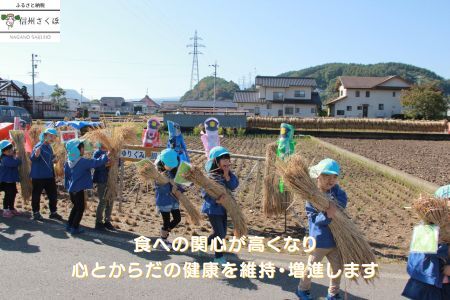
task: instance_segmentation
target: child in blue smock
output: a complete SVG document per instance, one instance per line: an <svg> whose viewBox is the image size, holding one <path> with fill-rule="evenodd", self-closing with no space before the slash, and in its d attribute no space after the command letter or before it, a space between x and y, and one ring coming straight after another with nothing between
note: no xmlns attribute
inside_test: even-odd
<svg viewBox="0 0 450 300"><path fill-rule="evenodd" d="M1 158L0 159L0 184L1 188L4 192L3 209L3 217L8 218L21 214L14 208L15 199L17 191L16 183L20 181L19 176L18 168L21 163L21 160L17 158L11 142L7 140L2 140L0 143Z"/></svg>
<svg viewBox="0 0 450 300"><path fill-rule="evenodd" d="M322 192L326 193L330 200L330 207L325 211L318 211L310 202L306 202L306 212L308 217L309 229L309 236L316 240L316 247L310 255L308 259L308 264L319 263L326 257L330 263L333 274L337 274L338 270L343 270L343 264L342 259L336 247L335 241L329 226L333 219L338 208L344 209L347 205L347 195L339 186L337 182L340 171L340 167L337 161L327 158L310 168L310 176L317 180L317 186ZM300 282L296 293L299 299L306 300L312 299L310 294L311 284L311 279L306 276ZM336 278L330 278L330 284L328 289L327 300L341 299L339 292L340 290L340 283L341 275Z"/></svg>
<svg viewBox="0 0 450 300"><path fill-rule="evenodd" d="M173 186L170 182L166 184L157 184L155 181L155 199L157 208L161 215L163 220L163 225L161 228L161 238L167 243L169 243L167 239L170 233L181 221L181 215L179 203L174 194L177 189L181 192L185 191L178 185ZM179 158L177 152L172 149L164 149L158 156L155 162L155 164L159 172L171 179L174 179L179 165ZM170 219L172 214L172 220Z"/></svg>
<svg viewBox="0 0 450 300"><path fill-rule="evenodd" d="M440 228L438 250L436 254L431 254L412 252L408 255L407 271L410 277L403 291L402 296L415 300L446 300L450 299L450 251L448 243L450 242L450 224L443 228ZM435 197L444 199L443 201L450 201L450 185L439 188L435 193Z"/></svg>
<svg viewBox="0 0 450 300"><path fill-rule="evenodd" d="M65 148L66 146L68 160L66 161L64 166L65 180L65 187L69 193L70 199L74 206L73 207L70 213L66 229L72 234L78 234L84 231L79 227L85 208L84 190L93 188L93 183L91 174L91 170L104 165L108 162L108 158L106 154L97 159L91 159L83 158L84 152L84 145L82 141L78 139L74 139L67 142Z"/></svg>
<svg viewBox="0 0 450 300"><path fill-rule="evenodd" d="M209 154L209 159L206 164L205 168L208 173L208 176L223 186L230 191L234 191L239 185L238 177L231 171L230 166L231 164L229 151L225 148L217 145L216 147L212 148ZM217 237L223 239L226 237L227 229L227 214L226 210L222 204L222 197L217 199L214 198L209 195L202 189L201 193L204 200L202 207L202 213L206 213L209 219L213 232L208 238L208 245ZM215 257L214 262L217 262L221 266L227 263L222 252L215 252Z"/></svg>

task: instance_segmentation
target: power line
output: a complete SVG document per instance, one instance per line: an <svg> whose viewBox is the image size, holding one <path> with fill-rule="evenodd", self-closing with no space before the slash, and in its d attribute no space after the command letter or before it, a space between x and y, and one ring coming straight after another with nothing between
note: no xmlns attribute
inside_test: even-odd
<svg viewBox="0 0 450 300"><path fill-rule="evenodd" d="M189 55L193 55L192 67L191 72L191 77L190 88L192 91L195 81L197 85L199 81L198 55L202 54L204 54L197 49L200 47L206 47L203 45L198 43L199 40L202 40L202 38L197 36L197 30L195 30L195 32L194 37L191 37L190 40L193 40L193 44L188 44L187 47L189 48L193 48L193 52L189 52Z"/></svg>
<svg viewBox="0 0 450 300"><path fill-rule="evenodd" d="M214 73L213 71L214 79L214 97L213 112L215 112L216 95L216 82L217 72L217 68L220 66L216 63L218 62L216 60L215 63L211 65L208 66L215 68L214 69Z"/></svg>

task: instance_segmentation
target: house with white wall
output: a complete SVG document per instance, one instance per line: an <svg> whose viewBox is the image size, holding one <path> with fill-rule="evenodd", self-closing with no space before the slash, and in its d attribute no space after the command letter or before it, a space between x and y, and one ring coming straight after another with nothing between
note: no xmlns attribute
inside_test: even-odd
<svg viewBox="0 0 450 300"><path fill-rule="evenodd" d="M315 90L316 86L316 82L314 78L294 77L256 76L255 83L256 91L237 91L234 96L234 102L238 105L238 109L247 111L249 115L270 116L305 117L312 117L317 116L321 103L319 95Z"/></svg>
<svg viewBox="0 0 450 300"><path fill-rule="evenodd" d="M329 116L341 118L390 118L395 115L402 114L403 110L401 103L401 91L410 88L411 84L399 76L375 77L339 76L337 84L338 97L327 102L328 112Z"/></svg>

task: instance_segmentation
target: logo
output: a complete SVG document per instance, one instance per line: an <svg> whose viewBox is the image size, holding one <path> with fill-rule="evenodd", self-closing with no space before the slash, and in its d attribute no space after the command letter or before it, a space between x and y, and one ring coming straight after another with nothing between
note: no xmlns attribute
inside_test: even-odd
<svg viewBox="0 0 450 300"><path fill-rule="evenodd" d="M8 27L8 29L11 29L13 27L14 23L16 20L19 21L21 19L19 15L9 14L2 14L1 16L1 20L6 20L6 23Z"/></svg>

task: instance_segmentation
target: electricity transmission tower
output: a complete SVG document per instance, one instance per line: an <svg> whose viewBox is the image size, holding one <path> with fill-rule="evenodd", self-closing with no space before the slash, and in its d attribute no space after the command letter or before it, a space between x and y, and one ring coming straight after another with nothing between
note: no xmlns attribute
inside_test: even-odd
<svg viewBox="0 0 450 300"><path fill-rule="evenodd" d="M202 54L204 54L197 49L205 46L197 42L203 39L197 35L197 31L195 31L194 37L189 38L194 42L192 44L188 44L187 47L189 48L193 48L193 51L189 52L190 55L193 55L192 67L191 74L190 89L192 90L195 84L199 83L199 74L198 59L198 55Z"/></svg>

